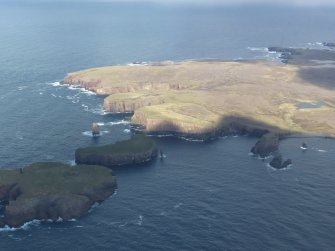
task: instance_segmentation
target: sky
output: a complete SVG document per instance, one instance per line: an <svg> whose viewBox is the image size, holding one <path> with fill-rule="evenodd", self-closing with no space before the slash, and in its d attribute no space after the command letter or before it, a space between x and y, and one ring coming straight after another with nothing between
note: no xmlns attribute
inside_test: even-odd
<svg viewBox="0 0 335 251"><path fill-rule="evenodd" d="M287 5L291 6L314 7L335 7L335 0L30 0L37 2L55 2L59 1L74 2L147 2L167 4L181 4L204 5L223 5L221 6L247 5L251 6L255 5ZM27 0L0 0L0 3L4 1L4 2L9 1L24 2Z"/></svg>
<svg viewBox="0 0 335 251"><path fill-rule="evenodd" d="M112 1L110 2L116 1L121 2L125 1L130 2L150 2L163 3L167 4L172 3L176 4L177 3L184 3L201 4L210 5L208 4L229 5L237 5L241 4L254 5L259 4L280 5L284 5L307 6L335 6L335 0L89 0L92 1L100 1L107 2Z"/></svg>

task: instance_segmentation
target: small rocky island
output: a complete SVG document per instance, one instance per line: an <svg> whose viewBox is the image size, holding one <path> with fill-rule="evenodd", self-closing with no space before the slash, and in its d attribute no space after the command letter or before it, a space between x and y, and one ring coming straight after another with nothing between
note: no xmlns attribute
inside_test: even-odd
<svg viewBox="0 0 335 251"><path fill-rule="evenodd" d="M100 165L108 167L112 167L119 166L142 163L148 161L157 156L157 148L155 142L149 137L143 134L134 134L131 139L123 141L117 142L113 144L103 146L82 148L77 149L75 153L75 159L77 164Z"/></svg>
<svg viewBox="0 0 335 251"><path fill-rule="evenodd" d="M111 170L103 166L84 165L70 166L60 163L36 163L22 169L6 170L0 170L0 201L2 206L0 222L0 228L6 225L10 227L18 227L29 221L36 220L47 220L56 221L60 219L66 220L75 219L80 217L87 213L91 206L95 203L104 201L113 194L117 186L116 179L112 174Z"/></svg>

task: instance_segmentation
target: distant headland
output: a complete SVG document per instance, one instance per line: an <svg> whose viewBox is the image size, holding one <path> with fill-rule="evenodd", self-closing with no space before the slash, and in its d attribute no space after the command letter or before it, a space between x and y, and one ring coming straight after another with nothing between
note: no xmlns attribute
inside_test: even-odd
<svg viewBox="0 0 335 251"><path fill-rule="evenodd" d="M123 66L111 66L84 70L68 74L64 79L64 83L72 85L78 85L102 95L108 95L104 100L104 109L109 112L120 113L128 112L133 114L131 120L132 124L141 126L147 133L173 133L177 135L207 139L223 134L246 134L260 136L268 132L280 135L297 134L302 134L328 136L335 136L335 86L333 82L335 78L335 51L330 49L319 50L311 49L299 49L272 47L268 50L282 53L281 59L284 63L265 61L233 61L209 60L174 62L169 61L146 64L135 64Z"/></svg>

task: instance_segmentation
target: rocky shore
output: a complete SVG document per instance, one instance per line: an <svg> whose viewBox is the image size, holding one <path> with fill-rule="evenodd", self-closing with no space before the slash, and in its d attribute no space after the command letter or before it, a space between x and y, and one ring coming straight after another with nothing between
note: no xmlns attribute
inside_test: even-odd
<svg viewBox="0 0 335 251"><path fill-rule="evenodd" d="M47 220L56 221L60 219L67 220L76 219L86 214L93 204L102 202L113 194L117 186L115 177L112 174L110 169L100 166L90 166L86 165L70 166L59 163L36 163L22 169L6 170L0 170L0 201L4 205L3 214L0 220L0 228L6 225L10 227L18 227L29 221L36 220Z"/></svg>

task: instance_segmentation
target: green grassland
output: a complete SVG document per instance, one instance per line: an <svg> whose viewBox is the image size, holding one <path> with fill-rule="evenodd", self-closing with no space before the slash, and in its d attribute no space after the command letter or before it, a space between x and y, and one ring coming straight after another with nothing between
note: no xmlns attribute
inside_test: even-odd
<svg viewBox="0 0 335 251"><path fill-rule="evenodd" d="M116 142L115 144L111 144L98 147L93 147L81 148L77 149L77 153L95 153L99 154L118 155L126 154L127 155L135 154L139 154L150 151L151 150L156 147L155 146L155 142L153 140L146 136L142 134L137 134L133 136L132 137L132 138L128 140Z"/></svg>
<svg viewBox="0 0 335 251"><path fill-rule="evenodd" d="M335 88L328 88L302 77L300 72L308 67L319 70L320 66L310 66L288 65L265 61L189 61L185 62L163 62L159 64L136 66L114 66L91 69L69 74L65 79L71 78L72 84L82 84L88 89L92 83L92 88L106 94L110 94L105 101L122 105L113 107L122 107L123 103L128 102L138 103L132 118L132 123L143 125L147 130L152 132L170 128L172 131L188 133L194 129L194 133L210 131L228 125L234 117L235 123L246 123L257 124L257 126L285 132L335 136ZM296 105L302 102L313 103L323 102L323 106L310 109L299 109ZM160 102L149 102L154 98ZM142 101L148 99L146 103Z"/></svg>
<svg viewBox="0 0 335 251"><path fill-rule="evenodd" d="M105 182L115 181L110 169L100 166L84 165L70 166L60 163L35 163L23 169L23 174L18 169L10 170L0 170L0 186L11 184L16 184L22 192L20 199L28 198L41 195L56 194L80 194L83 190L85 188L95 187L104 183Z"/></svg>

